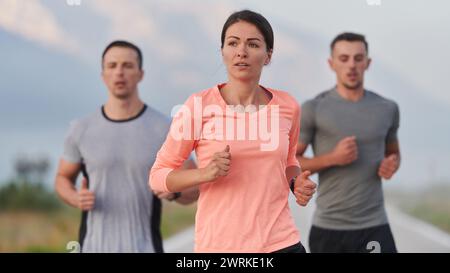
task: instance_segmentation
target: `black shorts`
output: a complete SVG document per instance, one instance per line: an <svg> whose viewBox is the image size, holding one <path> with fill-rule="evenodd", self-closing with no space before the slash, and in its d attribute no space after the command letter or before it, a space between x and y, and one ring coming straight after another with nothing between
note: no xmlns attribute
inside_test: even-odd
<svg viewBox="0 0 450 273"><path fill-rule="evenodd" d="M309 237L309 245L311 253L395 253L397 252L394 239L390 227L388 223L384 225L369 228L356 230L333 230L320 228L316 226L312 226Z"/></svg>
<svg viewBox="0 0 450 273"><path fill-rule="evenodd" d="M306 253L306 251L304 247L301 243L302 242L299 242L291 246L278 250L272 253Z"/></svg>

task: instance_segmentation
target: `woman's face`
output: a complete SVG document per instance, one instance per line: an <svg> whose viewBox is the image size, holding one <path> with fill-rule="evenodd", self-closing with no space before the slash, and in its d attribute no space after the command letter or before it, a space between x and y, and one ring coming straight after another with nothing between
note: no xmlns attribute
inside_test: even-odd
<svg viewBox="0 0 450 273"><path fill-rule="evenodd" d="M227 68L228 76L230 80L250 81L254 80L259 81L262 69L264 65L269 63L272 52L267 50L266 43L263 36L256 26L245 21L239 21L229 27L226 31L224 42L222 50L223 61Z"/></svg>

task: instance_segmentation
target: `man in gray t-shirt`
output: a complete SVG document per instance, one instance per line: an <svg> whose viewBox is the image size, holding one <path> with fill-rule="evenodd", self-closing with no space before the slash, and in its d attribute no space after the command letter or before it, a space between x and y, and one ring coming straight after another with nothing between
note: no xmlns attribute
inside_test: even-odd
<svg viewBox="0 0 450 273"><path fill-rule="evenodd" d="M161 204L160 197L186 204L196 200L198 196L198 189L190 189L182 193L172 194L153 193L148 186L148 173L169 130L170 120L144 104L139 98L137 87L143 76L141 51L134 45L124 41L115 41L104 50L102 61L102 77L109 91L108 100L105 105L89 116L72 122L64 144L64 151L59 165L55 183L56 192L66 203L83 211L79 242L83 252L163 252L162 240L160 232ZM76 178L81 171L85 177L79 190L75 188ZM191 168L196 166L188 162Z"/></svg>
<svg viewBox="0 0 450 273"><path fill-rule="evenodd" d="M399 125L399 110L396 103L363 88L364 73L370 63L367 43L363 35L344 33L336 37L331 45L330 67L335 71L337 78L337 86L304 103L302 107L300 134L297 156L303 169L319 173L317 204L309 239L311 252L367 252L371 241L378 243L382 252L397 252L385 211L382 187L382 178L390 179L400 165L400 156L397 132ZM313 146L314 158L308 158L303 155L309 143Z"/></svg>

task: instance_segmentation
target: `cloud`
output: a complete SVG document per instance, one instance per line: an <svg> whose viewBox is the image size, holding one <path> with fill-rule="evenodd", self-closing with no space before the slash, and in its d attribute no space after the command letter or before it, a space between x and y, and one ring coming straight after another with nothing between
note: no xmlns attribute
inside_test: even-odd
<svg viewBox="0 0 450 273"><path fill-rule="evenodd" d="M110 34L113 38L122 39L127 39L144 43L149 45L168 61L179 61L185 57L188 51L181 40L164 32L154 20L154 15L157 11L159 5L154 5L146 1L129 1L125 4L119 0L98 0L86 2L93 11L107 18L111 21L111 27Z"/></svg>
<svg viewBox="0 0 450 273"><path fill-rule="evenodd" d="M24 38L38 43L44 46L54 48L70 53L75 53L79 51L79 46L77 42L64 31L58 23L51 11L41 4L39 0L28 1L8 0L0 0L0 27L6 31L20 36Z"/></svg>
<svg viewBox="0 0 450 273"><path fill-rule="evenodd" d="M161 1L161 10L167 13L176 15L177 14L185 14L187 13L193 15L195 19L199 22L203 29L211 40L215 43L219 44L220 39L220 35L223 25L230 14L239 9L235 4L227 2L212 1L208 2L203 0L198 0L194 1L187 1L183 2L175 1Z"/></svg>

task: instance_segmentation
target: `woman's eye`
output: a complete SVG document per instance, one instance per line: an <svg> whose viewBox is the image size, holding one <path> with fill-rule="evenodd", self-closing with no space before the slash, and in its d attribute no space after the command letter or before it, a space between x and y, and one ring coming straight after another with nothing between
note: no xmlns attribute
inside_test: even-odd
<svg viewBox="0 0 450 273"><path fill-rule="evenodd" d="M231 46L236 46L237 44L237 42L233 41L231 42L229 42L228 45Z"/></svg>
<svg viewBox="0 0 450 273"><path fill-rule="evenodd" d="M252 48L258 48L259 46L259 45L255 43L251 43L248 45Z"/></svg>

